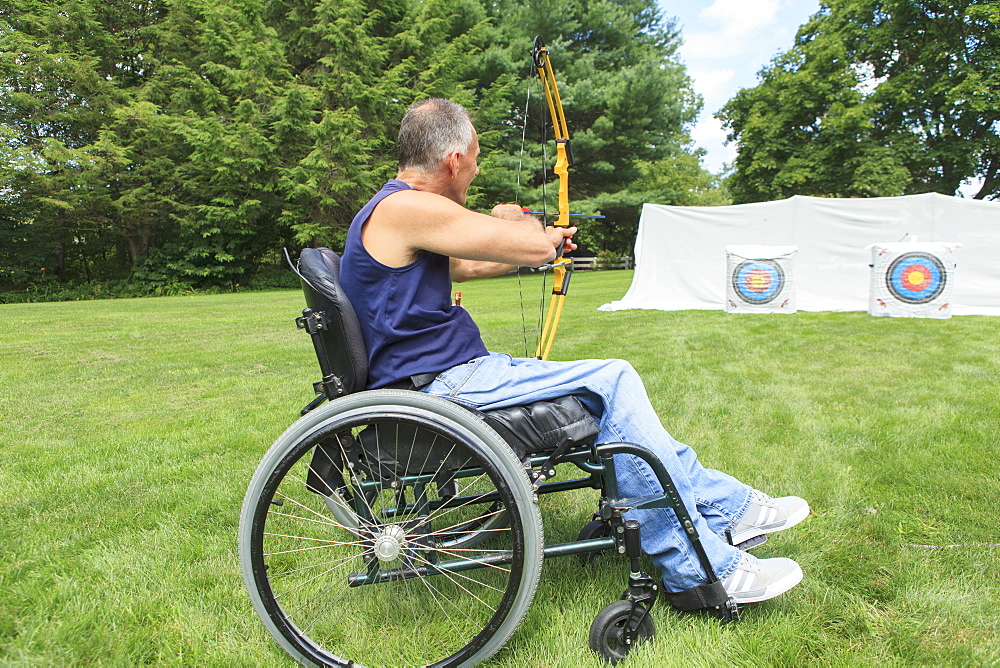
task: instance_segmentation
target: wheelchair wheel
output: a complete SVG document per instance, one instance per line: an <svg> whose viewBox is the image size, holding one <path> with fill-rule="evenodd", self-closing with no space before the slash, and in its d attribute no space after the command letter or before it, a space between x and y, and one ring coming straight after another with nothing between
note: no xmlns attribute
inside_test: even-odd
<svg viewBox="0 0 1000 668"><path fill-rule="evenodd" d="M610 537L612 534L611 524L607 521L598 519L590 522L584 526L578 534L577 541L584 541L593 539ZM588 552L577 555L583 566L588 565L594 561L600 553L596 552Z"/></svg>
<svg viewBox="0 0 1000 668"><path fill-rule="evenodd" d="M267 452L251 481L240 517L239 546L242 575L256 612L271 635L293 658L307 665L462 665L480 662L497 652L517 628L530 607L541 572L543 540L541 520L527 474L509 447L478 415L444 399L415 392L382 390L352 394L313 410L290 427Z"/></svg>
<svg viewBox="0 0 1000 668"><path fill-rule="evenodd" d="M589 644L591 649L612 665L624 658L637 644L650 638L656 633L652 618L644 608L640 606L633 612L632 601L620 600L610 604L600 611L591 625L589 636ZM633 629L633 639L626 638L627 625L634 627L637 621L639 626ZM640 622L639 616L645 613Z"/></svg>

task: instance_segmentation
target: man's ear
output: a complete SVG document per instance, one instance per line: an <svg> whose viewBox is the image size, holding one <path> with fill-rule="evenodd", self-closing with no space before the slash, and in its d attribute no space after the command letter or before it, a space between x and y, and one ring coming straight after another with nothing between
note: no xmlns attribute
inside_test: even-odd
<svg viewBox="0 0 1000 668"><path fill-rule="evenodd" d="M462 155L458 150L450 153L445 157L444 164L447 169L448 176L453 178L457 175L459 168L459 162Z"/></svg>

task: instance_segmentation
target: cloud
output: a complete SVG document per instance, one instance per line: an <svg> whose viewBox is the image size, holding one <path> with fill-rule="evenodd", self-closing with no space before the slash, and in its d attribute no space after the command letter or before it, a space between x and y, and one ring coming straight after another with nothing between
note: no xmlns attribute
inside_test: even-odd
<svg viewBox="0 0 1000 668"><path fill-rule="evenodd" d="M704 158L704 165L711 172L720 172L726 163L732 163L736 156L736 144L723 145L727 138L727 133L721 122L710 116L701 118L691 130L691 136L696 145L704 147L713 147Z"/></svg>
<svg viewBox="0 0 1000 668"><path fill-rule="evenodd" d="M696 89L704 98L706 107L711 107L727 100L732 94L735 71L731 68L716 68L699 65L688 66L688 74L696 83Z"/></svg>
<svg viewBox="0 0 1000 668"><path fill-rule="evenodd" d="M715 0L713 4L699 13L700 25L712 25L713 30L687 33L682 51L686 60L728 58L741 53L754 50L756 42L760 41L761 33L778 24L778 13L781 4L779 0Z"/></svg>
<svg viewBox="0 0 1000 668"><path fill-rule="evenodd" d="M736 145L723 146L727 133L713 116L739 89L755 85L757 72L777 54L791 47L797 26L819 9L820 0L659 0L666 13L676 12L684 41L680 49L680 57L694 83L693 88L704 98L704 109L690 131L696 144L709 150L704 165L714 172L736 157Z"/></svg>
<svg viewBox="0 0 1000 668"><path fill-rule="evenodd" d="M700 15L710 20L718 22L723 28L723 32L730 34L753 33L762 27L770 25L776 22L780 4L779 0L716 0L711 6L702 11Z"/></svg>

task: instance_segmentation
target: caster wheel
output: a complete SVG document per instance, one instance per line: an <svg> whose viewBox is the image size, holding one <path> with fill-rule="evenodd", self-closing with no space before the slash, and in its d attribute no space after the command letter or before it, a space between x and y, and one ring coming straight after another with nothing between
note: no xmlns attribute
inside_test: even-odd
<svg viewBox="0 0 1000 668"><path fill-rule="evenodd" d="M591 649L612 665L624 658L633 647L651 637L655 634L655 627L651 616L641 606L636 608L634 614L631 601L617 601L608 605L599 612L591 626L589 634L589 644ZM645 616L634 631L632 639L630 643L623 633L631 615L638 617L645 614Z"/></svg>
<svg viewBox="0 0 1000 668"><path fill-rule="evenodd" d="M599 538L611 537L612 533L610 523L604 520L593 520L584 526L578 534L577 542ZM581 562L584 566L589 565L601 553L597 552L591 552L578 555Z"/></svg>

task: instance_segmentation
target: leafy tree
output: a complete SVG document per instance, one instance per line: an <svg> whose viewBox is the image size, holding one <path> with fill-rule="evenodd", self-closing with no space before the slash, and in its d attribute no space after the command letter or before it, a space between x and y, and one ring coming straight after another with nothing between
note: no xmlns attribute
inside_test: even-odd
<svg viewBox="0 0 1000 668"><path fill-rule="evenodd" d="M995 198L1000 192L1000 2L965 0L825 0L817 14L800 29L794 47L761 72L758 86L740 91L718 114L730 131L729 140L738 142L738 154L728 186L736 202L757 201L800 194L848 197L884 196L928 192L954 193L967 182L981 182L975 198Z"/></svg>

